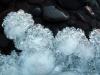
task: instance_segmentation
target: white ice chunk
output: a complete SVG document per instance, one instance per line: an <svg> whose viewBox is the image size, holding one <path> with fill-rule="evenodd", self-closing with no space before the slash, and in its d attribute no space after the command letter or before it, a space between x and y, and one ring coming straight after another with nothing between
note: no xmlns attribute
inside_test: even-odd
<svg viewBox="0 0 100 75"><path fill-rule="evenodd" d="M93 45L95 49L95 64L96 70L99 74L100 72L100 29L96 29L92 31L90 35L90 40Z"/></svg>
<svg viewBox="0 0 100 75"><path fill-rule="evenodd" d="M34 25L34 22L31 15L27 13L26 13L22 10L17 11L19 12L10 12L5 18L2 25L4 27L4 31L8 38L11 39L16 39L18 37L22 37L25 32L29 27L30 26Z"/></svg>
<svg viewBox="0 0 100 75"><path fill-rule="evenodd" d="M87 60L91 59L95 57L95 51L93 46L88 39L84 36L85 37L82 37L78 45L77 46L75 54L79 56L81 58Z"/></svg>
<svg viewBox="0 0 100 75"><path fill-rule="evenodd" d="M96 57L100 57L100 29L96 29L92 31L90 35L90 41L93 45L95 49L96 53Z"/></svg>
<svg viewBox="0 0 100 75"><path fill-rule="evenodd" d="M19 74L18 68L18 64L17 63L18 59L17 61L18 57L17 54L14 52L13 51L11 55L6 55L8 56L4 55L0 55L0 75L19 75L18 72Z"/></svg>
<svg viewBox="0 0 100 75"><path fill-rule="evenodd" d="M51 31L50 31L47 29L46 28L44 29L41 25L37 24L36 26L32 27L30 27L26 33L25 37L21 39L16 39L15 41L15 45L18 49L23 50L30 50L39 51L37 50L41 51L49 49L52 49L52 44L53 46L52 41L53 37Z"/></svg>
<svg viewBox="0 0 100 75"><path fill-rule="evenodd" d="M23 75L49 75L52 71L55 65L55 59L52 53L53 52L47 51L43 52L39 52L35 53L31 54L33 53L29 54L31 53L23 54L20 59L20 60L22 71L21 70L22 74Z"/></svg>
<svg viewBox="0 0 100 75"><path fill-rule="evenodd" d="M65 29L57 34L56 39L54 39L55 43L56 51L60 53L62 53L66 55L69 55L75 52L76 50L76 48L80 40L84 35L84 33L79 29L72 28L66 27Z"/></svg>

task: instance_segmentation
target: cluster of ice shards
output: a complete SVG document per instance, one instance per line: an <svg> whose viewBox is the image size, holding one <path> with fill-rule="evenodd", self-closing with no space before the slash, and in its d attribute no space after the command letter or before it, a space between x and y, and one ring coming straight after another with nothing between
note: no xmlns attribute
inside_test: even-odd
<svg viewBox="0 0 100 75"><path fill-rule="evenodd" d="M39 24L34 24L34 22L32 19L31 15L26 13L22 10L17 11L19 12L13 12L9 13L7 17L4 20L3 25L6 36L10 39L14 39L13 40L15 44L15 47L21 50L23 50L22 51L19 56L15 53L13 52L11 55L7 56L1 55L0 58L0 75L42 75L100 75L100 71L99 73L100 67L100 50L100 30L98 29L93 30L90 35L90 39L88 40L85 36L84 32L80 29L76 29L73 27L71 28L67 27L61 31L59 31L56 37L53 37L52 32L48 29Z"/></svg>
<svg viewBox="0 0 100 75"><path fill-rule="evenodd" d="M4 27L4 31L6 35L9 39L16 39L18 37L22 37L25 32L29 27L30 26L34 25L34 21L32 20L32 16L29 14L23 12L25 11L21 10L17 12L12 12L8 14L8 15L4 20L3 24L1 25Z"/></svg>
<svg viewBox="0 0 100 75"><path fill-rule="evenodd" d="M6 55L1 55L0 53L0 75L9 75L7 74L14 75L18 75L18 66L17 61L18 57L16 53L14 52L12 52L11 55L5 56Z"/></svg>
<svg viewBox="0 0 100 75"><path fill-rule="evenodd" d="M23 50L28 50L41 51L52 49L53 47L52 41L53 37L51 31L50 31L47 29L42 29L44 28L40 25L38 24L34 26L32 26L30 27L25 34L26 34L25 37L20 38L22 39L17 39L13 42L15 42L15 45L18 49Z"/></svg>

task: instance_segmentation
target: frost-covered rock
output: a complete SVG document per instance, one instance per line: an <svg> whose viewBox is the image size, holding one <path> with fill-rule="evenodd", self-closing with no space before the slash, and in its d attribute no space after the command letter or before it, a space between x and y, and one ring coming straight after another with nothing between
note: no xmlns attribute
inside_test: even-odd
<svg viewBox="0 0 100 75"><path fill-rule="evenodd" d="M25 32L29 27L30 26L34 25L34 21L32 20L32 16L30 14L26 13L22 10L17 11L19 12L12 12L10 13L6 16L2 25L4 27L4 31L8 38L11 39L16 39L18 37L22 37Z"/></svg>

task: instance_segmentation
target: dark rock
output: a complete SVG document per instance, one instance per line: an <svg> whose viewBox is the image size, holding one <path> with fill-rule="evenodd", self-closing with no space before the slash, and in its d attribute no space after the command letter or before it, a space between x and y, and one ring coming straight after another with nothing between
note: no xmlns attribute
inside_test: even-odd
<svg viewBox="0 0 100 75"><path fill-rule="evenodd" d="M0 0L0 5L3 5L4 6L9 4L15 2L15 0Z"/></svg>
<svg viewBox="0 0 100 75"><path fill-rule="evenodd" d="M41 16L42 12L42 9L39 7L34 7L36 8L32 8L31 7L30 12L33 16L33 17L37 17Z"/></svg>
<svg viewBox="0 0 100 75"><path fill-rule="evenodd" d="M93 11L95 12L95 17L99 22L100 20L100 10Z"/></svg>
<svg viewBox="0 0 100 75"><path fill-rule="evenodd" d="M100 7L100 0L96 0L99 5Z"/></svg>
<svg viewBox="0 0 100 75"><path fill-rule="evenodd" d="M69 10L76 10L84 6L85 4L86 6L86 4L85 0L56 0L61 6Z"/></svg>
<svg viewBox="0 0 100 75"><path fill-rule="evenodd" d="M8 46L10 42L6 37L5 35L1 34L0 35L0 48L4 48Z"/></svg>
<svg viewBox="0 0 100 75"><path fill-rule="evenodd" d="M15 9L19 10L20 9L24 10L25 12L29 12L30 8L30 5L26 2L16 2L15 7Z"/></svg>
<svg viewBox="0 0 100 75"><path fill-rule="evenodd" d="M43 8L43 16L44 20L52 22L58 22L65 21L69 19L69 17L68 13L66 14L64 14L64 13L53 6L47 6Z"/></svg>
<svg viewBox="0 0 100 75"><path fill-rule="evenodd" d="M13 41L12 41L8 39L7 40L9 41L8 45L3 48L0 48L1 55L2 54L7 55L12 54L10 53L14 50L16 50L14 46L14 45Z"/></svg>
<svg viewBox="0 0 100 75"><path fill-rule="evenodd" d="M12 0L0 0L0 3L8 3Z"/></svg>
<svg viewBox="0 0 100 75"><path fill-rule="evenodd" d="M27 0L29 3L34 4L39 4L44 2L44 0Z"/></svg>
<svg viewBox="0 0 100 75"><path fill-rule="evenodd" d="M94 19L93 17L95 16L93 16L86 11L85 9L82 9L77 11L75 16L78 18L80 19L78 20L82 20L81 21L86 23L90 23L90 21Z"/></svg>
<svg viewBox="0 0 100 75"><path fill-rule="evenodd" d="M94 18L95 16L96 20L100 21L100 0L91 0L90 3L90 5L94 13Z"/></svg>

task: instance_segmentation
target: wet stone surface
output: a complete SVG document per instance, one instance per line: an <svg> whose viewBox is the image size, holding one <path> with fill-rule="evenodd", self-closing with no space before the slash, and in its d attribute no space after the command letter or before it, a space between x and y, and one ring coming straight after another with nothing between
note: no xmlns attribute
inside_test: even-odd
<svg viewBox="0 0 100 75"><path fill-rule="evenodd" d="M65 21L69 19L69 14L65 15L67 14L65 14L61 11L57 9L53 6L47 6L43 8L43 18L48 21L53 22L58 22Z"/></svg>
<svg viewBox="0 0 100 75"><path fill-rule="evenodd" d="M85 0L56 0L61 6L67 9L72 10L76 10L86 5Z"/></svg>
<svg viewBox="0 0 100 75"><path fill-rule="evenodd" d="M44 2L46 0L27 0L27 2L34 4L39 4Z"/></svg>

